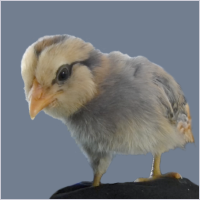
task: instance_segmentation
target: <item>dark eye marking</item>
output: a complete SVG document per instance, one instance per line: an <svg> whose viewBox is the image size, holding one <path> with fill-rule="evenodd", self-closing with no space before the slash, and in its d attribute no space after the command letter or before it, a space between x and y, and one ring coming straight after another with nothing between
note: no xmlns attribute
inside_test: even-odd
<svg viewBox="0 0 200 200"><path fill-rule="evenodd" d="M52 85L56 83L58 83L60 86L71 76L72 68L75 64L79 64L78 63L86 66L92 71L93 68L97 66L101 66L101 55L100 51L95 50L90 53L89 58L88 58L85 60L76 61L70 64L71 65L67 64L60 66L56 74L56 78L53 80L52 81ZM68 72L63 69L62 74L61 71L60 71L62 67L67 67L65 68L69 71ZM59 71L61 73L59 77L58 76ZM61 80L62 78L62 82Z"/></svg>
<svg viewBox="0 0 200 200"><path fill-rule="evenodd" d="M65 64L65 65L60 66L56 73L56 78L52 81L52 85L56 83L59 83L57 84L61 85L70 77L71 73L71 71L72 65Z"/></svg>
<svg viewBox="0 0 200 200"><path fill-rule="evenodd" d="M59 83L57 84L61 85L70 77L72 70L73 65L78 64L76 63L85 64L81 61L78 61L74 62L69 65L67 64L60 66L56 73L56 78L52 80L52 85L56 83Z"/></svg>
<svg viewBox="0 0 200 200"><path fill-rule="evenodd" d="M61 82L65 81L68 77L69 76L69 72L67 67L63 67L59 72L57 76L57 80L60 82Z"/></svg>

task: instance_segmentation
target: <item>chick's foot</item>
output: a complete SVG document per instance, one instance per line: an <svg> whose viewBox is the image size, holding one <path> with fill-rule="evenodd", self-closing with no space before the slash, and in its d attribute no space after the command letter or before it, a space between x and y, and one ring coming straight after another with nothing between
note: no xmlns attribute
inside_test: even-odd
<svg viewBox="0 0 200 200"><path fill-rule="evenodd" d="M144 182L151 181L162 178L172 178L179 179L183 177L178 173L174 172L170 172L168 173L159 175L151 176L148 178L139 178L134 181L135 182Z"/></svg>

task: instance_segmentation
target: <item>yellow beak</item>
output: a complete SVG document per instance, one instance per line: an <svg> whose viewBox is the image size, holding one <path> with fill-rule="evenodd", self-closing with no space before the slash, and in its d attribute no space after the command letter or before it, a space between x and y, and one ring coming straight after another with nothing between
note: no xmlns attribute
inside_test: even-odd
<svg viewBox="0 0 200 200"><path fill-rule="evenodd" d="M55 100L54 96L56 95L52 94L48 94L44 88L38 83L36 79L34 79L32 88L29 95L30 99L29 107L29 111L31 119L33 120L37 114L52 102Z"/></svg>

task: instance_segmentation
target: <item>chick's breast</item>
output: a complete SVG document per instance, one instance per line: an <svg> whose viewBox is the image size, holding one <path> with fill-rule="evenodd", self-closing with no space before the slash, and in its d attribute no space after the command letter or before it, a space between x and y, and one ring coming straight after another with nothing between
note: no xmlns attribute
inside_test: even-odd
<svg viewBox="0 0 200 200"><path fill-rule="evenodd" d="M185 104L185 99L179 86L172 77L168 74L160 67L149 61L145 58L140 56L133 58L128 57L123 55L119 56L114 53L107 56L110 64L110 70L104 81L100 85L101 94L93 99L77 112L65 121L73 136L79 145L85 148L89 148L94 152L114 152L128 154L142 154L150 152L153 154L162 153L170 149L177 147L182 147L185 143L184 137L178 132L176 127L177 119L179 115L179 111L182 111Z"/></svg>

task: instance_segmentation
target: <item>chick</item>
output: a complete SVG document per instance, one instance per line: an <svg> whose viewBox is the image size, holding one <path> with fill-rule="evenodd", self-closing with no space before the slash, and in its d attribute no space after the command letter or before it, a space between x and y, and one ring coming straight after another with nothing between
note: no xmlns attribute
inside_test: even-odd
<svg viewBox="0 0 200 200"><path fill-rule="evenodd" d="M193 135L191 129L191 118L188 104L180 87L172 77L159 66L151 62L146 58L142 56L133 57L117 52L112 52L108 54L102 53L91 45L76 37L68 35L56 35L43 37L28 47L23 56L21 64L21 72L25 87L25 95L29 105L30 119L34 119L37 114L42 110L47 114L55 118L59 119L66 124L76 142L88 159L94 173L93 186L99 186L102 175L106 172L114 154L145 154L149 152L153 155L153 163L151 173L149 178L140 178L135 181L147 181L162 177L166 177L181 178L181 174L173 172L161 175L160 166L161 153L177 147L182 147L189 142L194 142Z"/></svg>

